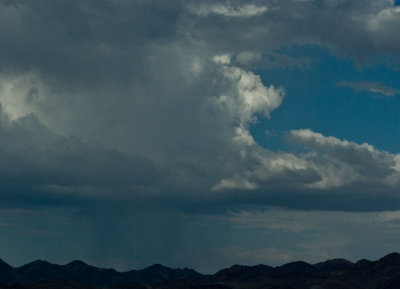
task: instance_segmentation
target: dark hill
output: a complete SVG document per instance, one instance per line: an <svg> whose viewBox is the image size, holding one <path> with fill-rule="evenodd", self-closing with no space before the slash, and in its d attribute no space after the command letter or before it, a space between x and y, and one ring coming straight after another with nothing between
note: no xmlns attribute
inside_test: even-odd
<svg viewBox="0 0 400 289"><path fill-rule="evenodd" d="M339 276L347 274L354 268L354 263L351 262L347 260L338 258L339 259L334 259L328 260L324 262L316 263L314 266L320 270L320 271L329 276Z"/></svg>
<svg viewBox="0 0 400 289"><path fill-rule="evenodd" d="M2 260L0 258L0 281L5 282L20 282L24 280L24 277L19 274L14 268Z"/></svg>
<svg viewBox="0 0 400 289"><path fill-rule="evenodd" d="M292 262L275 268L275 274L280 277L282 278L291 277L303 277L308 276L317 277L322 275L320 270L317 267L302 261L295 261L297 262Z"/></svg>
<svg viewBox="0 0 400 289"><path fill-rule="evenodd" d="M1 259L0 260L0 271L6 271L11 270L14 268L12 267Z"/></svg>
<svg viewBox="0 0 400 289"><path fill-rule="evenodd" d="M264 279L270 278L273 274L275 268L268 266L264 265L248 266L237 265L233 265L232 267L218 271L213 277L213 280L217 282L222 282L226 281L233 282L239 282L260 281L260 279Z"/></svg>
<svg viewBox="0 0 400 289"><path fill-rule="evenodd" d="M76 260L62 266L62 275L58 278L64 278L69 280L73 280L86 283L86 284L97 285L111 284L125 281L122 274L113 269L106 269L94 267L87 264L80 260Z"/></svg>
<svg viewBox="0 0 400 289"><path fill-rule="evenodd" d="M312 265L301 261L293 262L274 268L266 265L248 266L236 265L219 271L213 275L203 275L191 269L172 269L159 264L153 265L142 270L134 270L121 273L113 269L107 269L95 267L78 260L69 263L65 265L59 265L40 260L15 268L0 260L0 289L96 289L101 288L122 289L230 289L329 289L400 289L400 253L391 253L376 261L363 260L353 263L344 259L334 259Z"/></svg>
<svg viewBox="0 0 400 289"><path fill-rule="evenodd" d="M134 270L123 273L122 274L125 280L141 284L144 284L160 282L170 280L189 279L193 279L198 278L203 276L201 274L191 269L186 268L184 269L172 269L168 267L163 266L159 264L155 264L142 270Z"/></svg>
<svg viewBox="0 0 400 289"><path fill-rule="evenodd" d="M398 253L392 253L383 257L376 262L376 265L383 267L387 266L391 266L400 267L400 254Z"/></svg>
<svg viewBox="0 0 400 289"><path fill-rule="evenodd" d="M30 281L51 280L58 278L62 273L62 269L61 271L62 266L55 264L50 263L46 261L38 260L27 264L16 269L17 272L22 275Z"/></svg>

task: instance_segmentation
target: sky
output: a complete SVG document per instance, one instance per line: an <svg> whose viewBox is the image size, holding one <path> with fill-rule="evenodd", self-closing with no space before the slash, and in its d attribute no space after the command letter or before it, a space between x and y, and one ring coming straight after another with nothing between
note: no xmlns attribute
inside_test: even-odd
<svg viewBox="0 0 400 289"><path fill-rule="evenodd" d="M78 258L92 265L122 270L139 269L157 263L176 268L190 267L204 273L211 273L234 264L278 266L291 261L302 260L312 263L338 257L354 261L364 258L373 260L400 249L400 89L400 6L393 0L299 0L210 1L180 0L72 0L0 0L0 258L15 267L39 259L62 264Z"/></svg>

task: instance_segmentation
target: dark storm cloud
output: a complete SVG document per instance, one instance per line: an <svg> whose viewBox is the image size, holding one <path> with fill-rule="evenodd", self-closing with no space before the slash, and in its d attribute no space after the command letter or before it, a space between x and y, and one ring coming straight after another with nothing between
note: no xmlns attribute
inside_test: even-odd
<svg viewBox="0 0 400 289"><path fill-rule="evenodd" d="M332 48L337 52L359 58L364 58L375 53L399 53L399 44L394 36L398 11L389 0L373 1L254 1L250 3L238 1L204 2L200 3L189 1L103 1L57 1L49 5L48 1L2 1L1 34L7 41L1 42L0 49L3 70L11 69L44 69L53 74L63 75L71 80L80 81L89 86L99 79L113 77L109 82L126 80L131 73L142 71L147 64L145 59L137 56L149 53L149 46L162 45L167 43L192 41L205 44L202 49L233 53L245 50L266 50L272 52L282 46L290 46L294 44L319 44ZM249 13L248 17L239 17L241 10L243 14ZM230 16L234 10L238 17ZM201 11L212 11L205 14ZM219 13L211 13L214 9Z"/></svg>
<svg viewBox="0 0 400 289"><path fill-rule="evenodd" d="M100 72L109 66L122 65L131 50L132 54L148 39L155 41L175 37L176 23L176 18L180 8L170 2L137 1L133 2L119 1L60 1L54 2L50 5L48 1L2 1L2 29L0 33L10 41L2 42L1 49L2 60L7 61L21 69L34 68L46 69L58 74L77 73L76 65L85 70L96 64L102 68ZM86 81L90 80L90 75L83 74ZM124 55L117 54L119 48Z"/></svg>
<svg viewBox="0 0 400 289"><path fill-rule="evenodd" d="M396 182L398 157L357 145L332 147L328 141L322 144L297 138L297 142L312 150L309 154L274 153L259 147L249 133L249 125L257 114L266 117L282 103L284 89L265 85L250 69L258 65L288 67L310 65L311 59L293 57L276 52L278 48L312 44L326 46L341 55L354 57L357 61L364 60L376 53L400 54L393 27L399 20L397 7L390 1L285 1L237 1L162 1L2 1L0 7L0 36L8 41L0 42L0 100L3 105L4 126L1 147L3 161L0 178L8 187L9 194L13 194L10 183L24 183L25 189L44 190L48 193L63 191L61 198L71 195L103 196L106 190L110 196L152 196L151 202L185 208L197 203L212 211L214 201L216 207L227 208L235 202L235 191L243 195L254 193L267 204L294 206L284 195L291 190L294 199L311 190L331 189L331 195L346 187L351 193L364 190L363 182L369 178L375 187L391 188ZM274 201L276 192L282 192L282 199Z"/></svg>
<svg viewBox="0 0 400 289"><path fill-rule="evenodd" d="M72 1L68 0L4 1L0 4L0 74L0 211L2 231L1 245L21 264L38 258L66 262L74 258L85 258L99 264L126 269L138 268L157 262L175 266L197 264L209 270L247 257L261 263L260 254L270 255L266 260L289 260L290 256L303 257L304 248L298 248L298 235L269 240L272 232L279 232L293 223L285 217L296 209L301 218L292 231L299 232L311 222L301 215L317 209L315 220L327 213L332 223L338 215L344 215L342 237L353 234L353 228L346 227L348 215L338 211L348 211L355 217L360 212L399 209L400 156L382 151L372 146L323 135L308 129L292 130L288 135L295 152L271 151L258 145L249 131L258 118L274 118L273 112L285 101L285 88L274 86L252 71L259 69L278 68L302 69L313 65L313 55L289 55L292 46L315 45L327 48L336 55L351 58L361 66L378 54L400 55L398 35L399 9L390 1L360 0L202 1L102 0ZM274 219L265 232L239 231L228 224L229 216L261 213L272 207L287 208ZM323 230L326 243L319 247L322 253L332 248L331 236ZM380 87L380 93L392 93L387 87ZM335 227L319 224L311 230L318 231L322 227ZM398 213L393 211L392 219L398 220ZM295 247L301 254L290 254ZM367 229L369 223L360 221ZM278 249L274 243L284 244ZM350 248L359 248L359 242Z"/></svg>
<svg viewBox="0 0 400 289"><path fill-rule="evenodd" d="M341 56L350 56L359 61L365 61L376 53L386 53L399 55L400 43L396 40L394 27L399 20L398 9L391 0L371 1L314 0L308 1L299 1L285 0L283 1L253 1L258 8L267 7L266 11L260 13L249 19L245 18L226 17L221 13L210 13L206 15L199 14L196 2L190 2L194 8L190 11L200 16L192 19L192 34L199 38L209 39L218 48L228 50L265 49L273 50L283 46L311 44L318 44L329 48ZM229 2L221 1L216 3L207 1L211 11L220 5L228 7L243 7L244 3L240 1ZM203 8L208 4L202 4Z"/></svg>
<svg viewBox="0 0 400 289"><path fill-rule="evenodd" d="M22 206L27 205L31 202L37 205L46 205L46 203L57 203L57 198L60 203L71 201L71 197L77 199L90 199L95 190L103 191L107 188L110 188L109 194L114 194L113 189L120 187L141 190L145 188L151 191L150 187L155 185L162 175L161 171L150 161L140 157L130 156L110 149L106 149L99 144L88 144L73 136L67 137L54 133L42 125L34 115L28 115L16 120L11 120L1 111L0 134L1 141L0 146L1 163L0 168L1 199L5 202L19 200Z"/></svg>

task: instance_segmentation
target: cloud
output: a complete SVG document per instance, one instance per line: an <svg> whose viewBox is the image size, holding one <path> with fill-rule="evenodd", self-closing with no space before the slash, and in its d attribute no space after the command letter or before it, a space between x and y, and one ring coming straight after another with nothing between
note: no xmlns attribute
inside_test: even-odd
<svg viewBox="0 0 400 289"><path fill-rule="evenodd" d="M295 208L299 206L295 200L302 199L300 207L307 207L348 210L342 203L345 199L353 210L374 210L373 206L384 208L395 208L397 203L397 187L400 179L399 162L399 155L378 150L368 144L359 144L345 140L340 140L334 137L327 137L307 129L301 130L292 130L287 137L292 144L305 147L306 151L295 153L272 152L265 149L253 147L243 152L245 168L236 172L234 176L221 179L214 187L215 190L227 190L250 191L247 198L245 192L240 199L243 204L274 204L282 206ZM356 204L360 198L373 201L375 205L366 203L362 206ZM319 199L314 203L308 203L307 197ZM280 192L278 197L273 194L276 190ZM393 207L388 204L389 199Z"/></svg>
<svg viewBox="0 0 400 289"><path fill-rule="evenodd" d="M236 178L234 179L223 179L217 184L211 188L212 190L217 191L223 190L226 189L237 189L252 190L257 188L257 184L255 183L249 182L249 181L245 179Z"/></svg>
<svg viewBox="0 0 400 289"><path fill-rule="evenodd" d="M360 145L328 137L306 130L291 131L292 143L308 148L304 153L273 152L259 146L248 128L258 117L267 118L284 102L284 89L263 81L254 71L255 62L284 67L309 63L305 59L276 52L278 48L300 45L318 45L330 48L336 53L361 58L378 53L397 53L396 41L380 37L392 32L391 26L397 19L397 11L392 1L366 1L362 5L357 1L286 1L245 2L237 1L199 4L191 1L162 3L155 1L99 1L95 4L65 1L58 1L50 5L45 1L0 2L1 35L10 41L0 43L0 99L7 129L4 138L10 140L2 148L2 153L12 168L16 179L27 178L26 168L43 175L35 188L46 192L63 191L63 196L75 193L104 196L98 185L106 183L111 196L157 196L167 204L171 195L178 196L176 203L187 204L192 197L205 203L210 198L226 198L226 203L237 201L227 193L235 189L242 190L240 197L244 199L250 190L271 201L271 191L293 192L300 195L306 191L333 190L337 193L343 188L360 192L367 185L374 187L381 185L392 194L397 183L398 156L380 151L367 145ZM23 128L33 143L13 147L23 136ZM389 88L378 86L380 93L392 93ZM54 178L44 177L51 172ZM59 147L51 146L50 139Z"/></svg>
<svg viewBox="0 0 400 289"><path fill-rule="evenodd" d="M248 51L242 51L244 52L240 52L236 57L236 61L240 63L241 64L248 64L259 61L262 59L260 53L255 53Z"/></svg>
<svg viewBox="0 0 400 289"><path fill-rule="evenodd" d="M335 161L336 164L341 164L344 170L349 169L353 172L343 179L351 180L352 176L354 177L365 178L365 181L380 180L384 182L394 179L389 177L394 175L397 182L398 173L397 168L397 155L391 154L377 150L372 146L366 143L360 145L346 140L340 140L334 137L326 137L321 134L312 131L308 129L302 129L304 130L291 131L289 138L296 144L304 145L312 151L321 155L321 158L325 157L330 158Z"/></svg>
<svg viewBox="0 0 400 289"><path fill-rule="evenodd" d="M275 246L282 241L299 240L299 235L333 226L312 222L311 217L334 225L336 212L345 230L332 234L312 235L320 244L318 255L334 247L333 253L347 252L348 239L341 243L340 238L353 233L345 223L359 212L397 211L400 206L399 189L400 156L374 147L324 135L309 129L299 129L288 132L288 139L295 149L275 152L259 145L249 130L258 118L269 119L284 104L285 88L260 77L259 68L302 68L314 65L312 55L288 55L291 47L317 46L327 48L336 55L353 58L360 65L381 54L400 55L398 32L399 12L393 1L341 1L203 1L103 1L0 0L0 37L7 40L0 42L0 160L1 209L17 212L2 222L2 227L8 228L3 240L20 260L29 261L26 256L70 260L70 256L83 257L100 265L116 259L138 267L160 262L169 265L208 262L199 258L212 251L214 268L221 266L221 255L230 262L272 255L279 261L291 256L316 258L311 249L303 244L297 253L290 249L296 245ZM290 235L267 244L254 244L249 242L264 242L266 238L246 238L253 227ZM284 214L232 217L232 227L228 226L229 212L247 210L249 215L267 207L287 208ZM398 91L375 83L362 83L360 89L388 95ZM29 227L40 234L20 237ZM31 221L23 217L25 210L33 210ZM319 212L308 217L294 210ZM386 215L384 222L397 223ZM263 220L262 224L255 223L257 217ZM307 248L307 255L297 254ZM361 236L369 237L366 228ZM347 86L361 85L347 82ZM274 224L266 222L269 216Z"/></svg>
<svg viewBox="0 0 400 289"><path fill-rule="evenodd" d="M265 87L261 81L260 77L251 72L239 68L234 66L226 66L222 66L224 77L233 83L233 87L219 96L217 104L221 106L229 112L233 118L237 118L240 128L247 126L253 119L254 115L257 114L264 117L269 118L271 112L281 105L284 93L282 88L277 89L272 85L269 87ZM222 64L226 64L226 61L221 63Z"/></svg>
<svg viewBox="0 0 400 289"><path fill-rule="evenodd" d="M228 54L225 54L221 55L217 55L213 57L213 61L217 64L222 64L222 65L226 64L224 65L230 64L230 55Z"/></svg>
<svg viewBox="0 0 400 289"><path fill-rule="evenodd" d="M224 4L203 4L197 5L193 4L189 6L190 11L194 14L202 16L207 16L211 14L221 15L227 17L249 17L261 15L265 13L269 8L266 6L259 6L252 4L246 4L235 6L228 4Z"/></svg>
<svg viewBox="0 0 400 289"><path fill-rule="evenodd" d="M21 206L52 205L74 203L78 200L87 199L109 198L111 194L115 193L117 188L141 189L155 185L156 179L161 176L161 172L151 161L144 158L125 154L117 151L105 148L101 145L87 143L74 136L63 136L53 132L41 124L39 120L32 113L16 119L10 119L5 112L0 111L0 136L2 140L0 147L0 154L2 161L0 168L0 183L3 193L1 197L4 206Z"/></svg>
<svg viewBox="0 0 400 289"><path fill-rule="evenodd" d="M394 27L399 20L398 8L392 0L372 1L364 1L362 5L358 0L344 1L302 1L286 0L284 1L264 1L253 4L269 7L264 13L256 17L248 17L237 21L237 17L224 17L225 22L217 18L221 15L213 12L212 7L224 7L226 1L204 5L203 13L196 13L202 17L191 20L192 26L197 28L190 32L192 36L205 38L216 47L232 53L246 51L263 51L264 56L273 55L280 47L289 47L293 45L319 45L330 49L338 56L349 56L356 60L359 64L368 62L371 57L377 54L386 54L398 56L400 51L400 43L396 40ZM187 7L193 13L193 7L198 7L190 1ZM238 6L243 5L242 1L233 1L234 5ZM282 56L287 65L294 59L286 59ZM315 25L316 21L320 25Z"/></svg>
<svg viewBox="0 0 400 289"><path fill-rule="evenodd" d="M343 81L338 83L339 86L343 86L352 88L357 92L365 91L368 92L385 96L393 96L400 93L400 91L382 84L377 82L351 82Z"/></svg>

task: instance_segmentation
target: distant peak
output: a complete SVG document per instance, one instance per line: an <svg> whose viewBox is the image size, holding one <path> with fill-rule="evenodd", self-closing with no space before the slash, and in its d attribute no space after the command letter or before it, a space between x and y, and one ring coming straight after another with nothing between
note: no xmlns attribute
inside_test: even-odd
<svg viewBox="0 0 400 289"><path fill-rule="evenodd" d="M309 267L311 266L312 268L312 265L306 262L302 261L293 261L295 262L291 262L278 267L278 268L282 268L287 267L287 268L291 267L292 268Z"/></svg>
<svg viewBox="0 0 400 289"><path fill-rule="evenodd" d="M369 265L374 262L366 259L362 259L356 262L357 267L358 266L364 266Z"/></svg>
<svg viewBox="0 0 400 289"><path fill-rule="evenodd" d="M233 265L227 269L234 270L240 270L250 268L250 266L244 265L235 264Z"/></svg>
<svg viewBox="0 0 400 289"><path fill-rule="evenodd" d="M84 262L80 260L74 260L65 265L68 266L90 266Z"/></svg>
<svg viewBox="0 0 400 289"><path fill-rule="evenodd" d="M50 262L42 260L37 260L17 268L18 271L36 275L39 272L46 272L56 270L59 268L59 265L50 263Z"/></svg>
<svg viewBox="0 0 400 289"><path fill-rule="evenodd" d="M302 261L294 261L275 268L276 272L280 274L308 274L306 275L312 274L316 274L320 271L319 270L318 268L306 262Z"/></svg>
<svg viewBox="0 0 400 289"><path fill-rule="evenodd" d="M23 267L35 267L50 266L55 264L50 263L50 262L39 259L22 266Z"/></svg>
<svg viewBox="0 0 400 289"><path fill-rule="evenodd" d="M315 267L321 270L330 272L331 271L344 270L352 267L355 265L352 262L342 258L335 258L337 259L332 259L321 262L314 264Z"/></svg>
<svg viewBox="0 0 400 289"><path fill-rule="evenodd" d="M378 262L383 263L399 263L400 265L400 253L394 252L385 256L378 260Z"/></svg>
<svg viewBox="0 0 400 289"><path fill-rule="evenodd" d="M333 259L330 259L323 262L316 263L315 266L330 265L349 265L354 264L350 261L342 258L337 258Z"/></svg>
<svg viewBox="0 0 400 289"><path fill-rule="evenodd" d="M3 269L10 268L8 269L14 268L7 263L1 259L0 260L0 269L5 270Z"/></svg>
<svg viewBox="0 0 400 289"><path fill-rule="evenodd" d="M34 261L29 264L52 264L49 262L44 260L38 259Z"/></svg>
<svg viewBox="0 0 400 289"><path fill-rule="evenodd" d="M159 270L172 269L170 268L160 264L154 264L146 268L144 269L146 270Z"/></svg>
<svg viewBox="0 0 400 289"><path fill-rule="evenodd" d="M245 270L246 269L250 268L250 266L245 265L241 265L235 264L231 266L231 267L219 270L217 273L217 274L220 273L231 272L233 273Z"/></svg>
<svg viewBox="0 0 400 289"><path fill-rule="evenodd" d="M260 264L253 266L253 268L273 268L273 267L263 264Z"/></svg>

